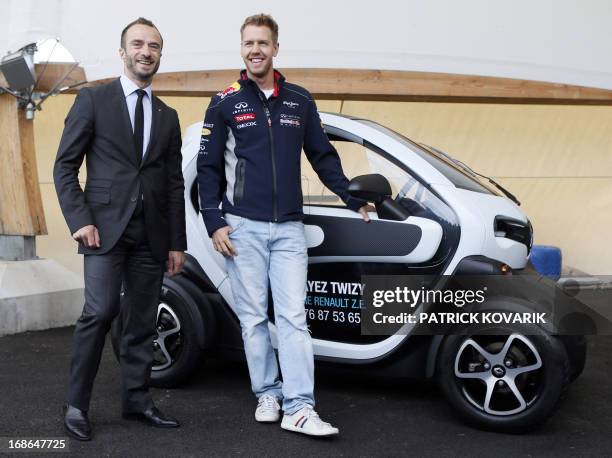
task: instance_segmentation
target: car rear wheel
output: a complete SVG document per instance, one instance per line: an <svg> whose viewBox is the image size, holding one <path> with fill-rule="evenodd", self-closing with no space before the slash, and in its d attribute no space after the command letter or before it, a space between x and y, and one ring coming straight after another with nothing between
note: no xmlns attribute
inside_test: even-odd
<svg viewBox="0 0 612 458"><path fill-rule="evenodd" d="M568 359L563 343L536 326L512 326L483 330L467 335L452 335L445 340L438 364L438 379L447 399L460 415L477 426L491 430L518 433L529 430L545 421L554 411L569 380L569 366Z"/></svg>

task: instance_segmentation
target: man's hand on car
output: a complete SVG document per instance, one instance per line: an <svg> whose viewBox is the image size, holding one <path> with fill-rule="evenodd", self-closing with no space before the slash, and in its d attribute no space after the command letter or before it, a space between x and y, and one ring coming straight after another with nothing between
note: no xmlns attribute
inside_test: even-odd
<svg viewBox="0 0 612 458"><path fill-rule="evenodd" d="M225 226L218 229L213 233L212 240L213 245L214 249L222 254L227 257L235 256L237 253L229 238L229 234L232 230L230 226Z"/></svg>
<svg viewBox="0 0 612 458"><path fill-rule="evenodd" d="M88 225L81 228L75 232L72 236L74 240L83 244L87 248L100 248L100 239L99 235L98 230L95 225Z"/></svg>
<svg viewBox="0 0 612 458"><path fill-rule="evenodd" d="M362 206L358 211L361 215L363 219L366 223L370 223L370 219L369 217L368 212L375 212L377 208L369 204L365 204L367 205Z"/></svg>

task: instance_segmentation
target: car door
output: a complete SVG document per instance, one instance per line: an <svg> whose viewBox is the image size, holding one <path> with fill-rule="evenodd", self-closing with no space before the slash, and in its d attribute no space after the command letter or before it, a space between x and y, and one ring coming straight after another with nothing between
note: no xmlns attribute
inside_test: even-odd
<svg viewBox="0 0 612 458"><path fill-rule="evenodd" d="M425 186L393 157L355 133L327 125L326 130L340 157L345 174L350 178L360 175L379 173L389 180L395 199L409 209L411 215L404 221L383 220L374 213L370 213L371 221L366 224L359 214L347 208L342 201L325 187L303 154L302 165L302 191L304 196L305 230L308 244L309 260L306 311L310 329L315 340L315 353L324 355L337 344L371 344L385 340L388 336L373 336L361 335L362 275L405 275L409 273L435 273L438 266L444 231L439 219L424 202L437 199Z"/></svg>

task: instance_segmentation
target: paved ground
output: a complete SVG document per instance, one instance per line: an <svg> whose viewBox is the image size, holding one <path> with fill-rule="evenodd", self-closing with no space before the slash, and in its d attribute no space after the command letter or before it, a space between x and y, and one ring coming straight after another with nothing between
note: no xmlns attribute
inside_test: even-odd
<svg viewBox="0 0 612 458"><path fill-rule="evenodd" d="M540 429L528 435L516 436L482 432L463 425L453 414L434 386L421 383L393 382L378 379L360 380L317 373L317 391L320 414L341 427L341 436L331 440L310 439L281 430L279 425L259 425L252 418L254 402L250 393L246 368L243 364L214 361L207 362L192 381L178 390L155 390L154 395L159 407L179 418L184 423L180 430L158 430L119 418L119 369L107 344L97 381L90 413L93 422L95 437L91 443L70 442L71 454L133 456L219 456L232 455L255 456L423 456L521 456L612 455L612 390L609 377L612 372L612 337L591 338L589 360L584 374L569 390L559 411ZM72 327L0 338L0 437L52 437L63 436L59 412L65 389Z"/></svg>

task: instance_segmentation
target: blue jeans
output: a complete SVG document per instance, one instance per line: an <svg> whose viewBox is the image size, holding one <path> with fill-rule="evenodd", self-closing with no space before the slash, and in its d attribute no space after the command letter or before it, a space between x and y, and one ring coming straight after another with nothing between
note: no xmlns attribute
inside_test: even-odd
<svg viewBox="0 0 612 458"><path fill-rule="evenodd" d="M266 394L271 395L283 400L282 408L286 414L293 414L306 405L314 406L314 370L312 342L307 326L305 308L308 257L304 229L301 220L279 223L256 221L226 213L225 218L232 229L229 237L237 252L236 256L227 259L227 268L233 294L235 311L239 317L253 392L258 398ZM277 330L279 359L283 382L279 378L279 370L268 328L268 284L271 288L274 305L275 322Z"/></svg>

